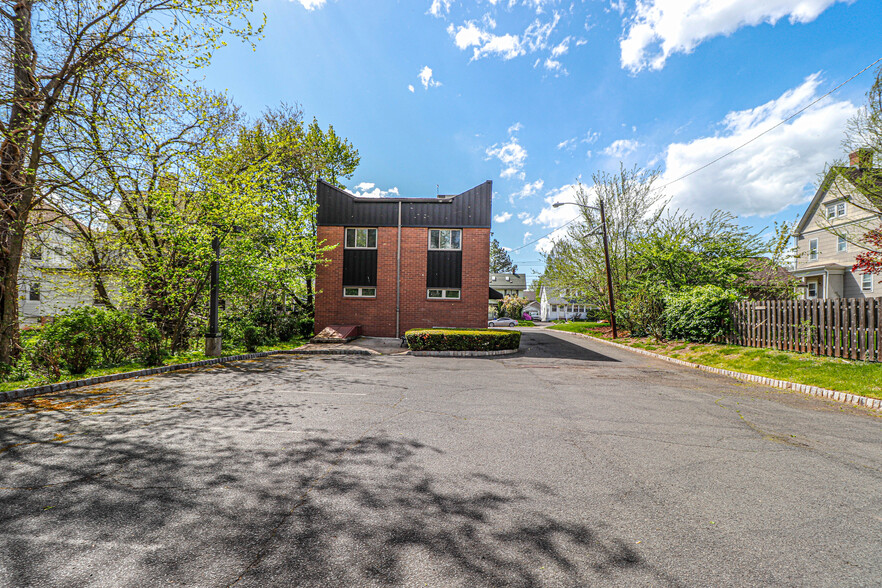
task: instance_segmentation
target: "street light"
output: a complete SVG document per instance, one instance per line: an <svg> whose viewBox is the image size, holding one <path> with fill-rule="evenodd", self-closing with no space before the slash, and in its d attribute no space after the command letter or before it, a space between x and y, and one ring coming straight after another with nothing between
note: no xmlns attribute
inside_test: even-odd
<svg viewBox="0 0 882 588"><path fill-rule="evenodd" d="M554 209L566 204L575 205L588 210L598 211L600 215L601 221L600 227L594 229L588 235L595 234L599 228L602 234L603 239L605 263L607 276L607 281L610 310L610 319L613 339L617 338L617 328L615 314L615 305L613 291L610 260L609 256L608 245L607 227L603 200L599 200L599 207L591 206L575 202L558 202L553 204Z"/></svg>

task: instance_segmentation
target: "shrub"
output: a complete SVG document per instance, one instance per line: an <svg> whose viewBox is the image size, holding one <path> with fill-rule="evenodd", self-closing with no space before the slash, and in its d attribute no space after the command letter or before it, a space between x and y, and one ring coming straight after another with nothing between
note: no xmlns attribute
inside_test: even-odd
<svg viewBox="0 0 882 588"><path fill-rule="evenodd" d="M665 321L664 317L665 303L670 294L663 286L657 283L649 282L641 285L631 292L619 309L617 315L622 317L624 323L630 333L635 336L643 336L650 335L660 339L665 337Z"/></svg>
<svg viewBox="0 0 882 588"><path fill-rule="evenodd" d="M715 285L706 285L692 288L668 297L663 315L667 337L695 342L707 342L731 332L732 322L730 311L731 305L738 300L738 294L732 290L725 290Z"/></svg>
<svg viewBox="0 0 882 588"><path fill-rule="evenodd" d="M299 320L299 334L302 339L309 339L313 337L314 331L314 319L310 317L301 317Z"/></svg>
<svg viewBox="0 0 882 588"><path fill-rule="evenodd" d="M485 351L515 349L519 347L521 335L519 331L480 329L414 329L404 333L410 350L419 351Z"/></svg>
<svg viewBox="0 0 882 588"><path fill-rule="evenodd" d="M61 360L58 348L53 344L39 336L36 336L23 343L24 356L36 373L52 381L58 380L61 375Z"/></svg>
<svg viewBox="0 0 882 588"><path fill-rule="evenodd" d="M247 351L251 353L255 352L258 346L262 344L264 337L264 333L263 329L255 325L252 324L247 326L243 329L243 339Z"/></svg>
<svg viewBox="0 0 882 588"><path fill-rule="evenodd" d="M114 310L95 310L95 334L104 364L113 365L122 363L127 359L133 357L136 353L135 341L138 328L138 319L126 313Z"/></svg>
<svg viewBox="0 0 882 588"><path fill-rule="evenodd" d="M291 341L300 335L300 317L293 313L289 313L282 316L277 323L277 334L280 341L285 342Z"/></svg>
<svg viewBox="0 0 882 588"><path fill-rule="evenodd" d="M99 354L98 339L96 333L97 322L95 308L88 307L73 310L59 316L42 330L37 338L52 349L56 350L61 361L71 374L80 374L85 372L96 363ZM41 352L44 356L48 350L40 346Z"/></svg>
<svg viewBox="0 0 882 588"><path fill-rule="evenodd" d="M506 295L502 301L498 303L499 317L508 317L517 320L521 319L524 306L529 302L525 299L516 296Z"/></svg>
<svg viewBox="0 0 882 588"><path fill-rule="evenodd" d="M518 326L526 326L531 327L535 326L535 323L531 320L522 320L518 321Z"/></svg>
<svg viewBox="0 0 882 588"><path fill-rule="evenodd" d="M146 366L161 366L166 354L162 333L154 324L148 322L142 329L137 341L137 346L140 358Z"/></svg>

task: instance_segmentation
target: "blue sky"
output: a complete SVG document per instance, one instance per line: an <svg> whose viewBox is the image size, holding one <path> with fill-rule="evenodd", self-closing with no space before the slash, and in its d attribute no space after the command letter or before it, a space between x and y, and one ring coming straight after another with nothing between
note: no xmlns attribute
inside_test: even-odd
<svg viewBox="0 0 882 588"><path fill-rule="evenodd" d="M617 170L620 164L660 168L664 185L767 130L843 82L882 55L882 11L878 0L470 0L265 0L257 5L267 16L266 35L255 48L230 44L205 72L205 85L225 91L252 116L283 101L300 104L307 120L315 116L323 127L331 124L360 150L361 164L347 188L366 195L433 196L437 191L453 195L489 179L494 183L494 233L529 278L542 271L541 252L557 234L522 249L523 245L556 229L577 214L570 207L551 208L553 202L569 200L578 178L590 186L592 172ZM709 168L665 187L673 207L704 215L719 207L734 214L758 231L778 220L792 220L802 212L826 163L845 157L841 144L845 122L862 103L874 77L872 69L787 123Z"/></svg>

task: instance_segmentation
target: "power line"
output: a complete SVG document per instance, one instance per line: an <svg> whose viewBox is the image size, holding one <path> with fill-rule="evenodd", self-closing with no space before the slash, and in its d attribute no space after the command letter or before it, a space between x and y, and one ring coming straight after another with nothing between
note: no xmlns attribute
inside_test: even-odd
<svg viewBox="0 0 882 588"><path fill-rule="evenodd" d="M659 190L671 185L705 169L729 156L804 112L825 98L831 95L878 63L882 61L882 56L834 88L785 119L762 132L747 141L709 162L657 188ZM554 233L554 232L567 226L579 219L578 216L534 240L527 243L517 248L512 249L509 253L513 253L538 242Z"/></svg>

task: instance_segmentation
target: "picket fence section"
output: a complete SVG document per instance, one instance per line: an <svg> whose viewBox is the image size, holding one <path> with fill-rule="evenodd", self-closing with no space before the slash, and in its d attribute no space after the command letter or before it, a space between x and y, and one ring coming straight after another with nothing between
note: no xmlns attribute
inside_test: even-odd
<svg viewBox="0 0 882 588"><path fill-rule="evenodd" d="M809 352L819 355L865 361L882 361L882 304L874 298L861 299L839 299L780 301L748 301L735 303L732 308L733 333L724 339L728 343L752 347L767 347L790 351Z"/></svg>

